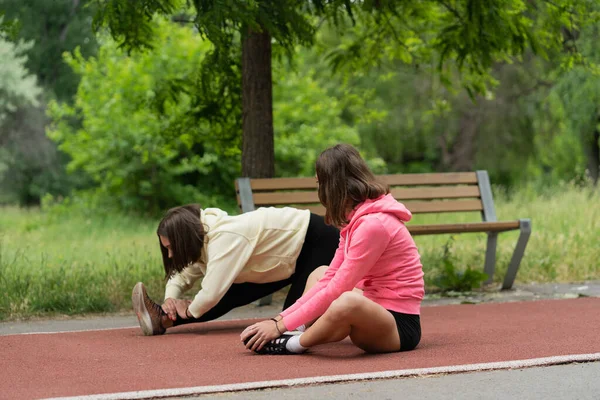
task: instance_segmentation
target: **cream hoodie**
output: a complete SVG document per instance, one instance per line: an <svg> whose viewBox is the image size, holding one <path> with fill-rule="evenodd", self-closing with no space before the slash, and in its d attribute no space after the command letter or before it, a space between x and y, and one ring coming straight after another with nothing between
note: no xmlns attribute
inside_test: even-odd
<svg viewBox="0 0 600 400"><path fill-rule="evenodd" d="M200 260L169 279L166 286L165 298L178 298L186 291L190 289L199 278L203 276L202 287L189 307L189 311L194 317L199 318L219 302L233 283L251 282L256 283L264 283L277 281L289 278L294 273L297 258L303 245L310 218L310 212L287 207L283 208L267 207L232 217L220 209L208 208L201 211L201 219L206 231L205 241Z"/></svg>

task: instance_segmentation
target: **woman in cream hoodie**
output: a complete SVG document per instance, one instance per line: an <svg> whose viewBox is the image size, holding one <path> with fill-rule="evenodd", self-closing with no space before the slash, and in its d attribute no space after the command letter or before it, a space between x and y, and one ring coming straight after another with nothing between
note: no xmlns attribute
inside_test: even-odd
<svg viewBox="0 0 600 400"><path fill-rule="evenodd" d="M260 208L255 211L233 216L217 208L202 209L197 205L186 205L169 210L159 224L157 232L167 281L164 302L161 307L148 298L143 284L139 283L134 287L132 298L135 312L145 335L162 334L168 327L184 323L208 321L219 317L236 307L243 306L275 292L291 284L284 306L289 307L302 295L309 275L320 266L329 264L334 256L339 240L339 230L324 223L324 219L307 211L290 208ZM182 294L190 289L202 277L201 289L191 301L181 299Z"/></svg>

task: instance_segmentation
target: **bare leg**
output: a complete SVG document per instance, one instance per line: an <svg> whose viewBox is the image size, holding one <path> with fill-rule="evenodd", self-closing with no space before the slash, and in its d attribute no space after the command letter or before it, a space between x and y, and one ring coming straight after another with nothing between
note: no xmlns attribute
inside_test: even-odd
<svg viewBox="0 0 600 400"><path fill-rule="evenodd" d="M329 266L325 265L319 267L312 272L309 276L307 280L307 281L303 295L307 293L324 275L328 267ZM353 291L358 293L362 293L362 289L354 288Z"/></svg>
<svg viewBox="0 0 600 400"><path fill-rule="evenodd" d="M303 295L309 291L324 275L328 266L326 265L317 268L309 275ZM307 328L313 325L316 320L305 324L306 329ZM358 294L362 294L362 290L356 288L352 290Z"/></svg>
<svg viewBox="0 0 600 400"><path fill-rule="evenodd" d="M302 294L303 297L323 276L324 276L325 272L328 267L329 266L325 265L317 268L310 274L307 280L306 285L304 291ZM311 326L314 322L314 319L313 321L307 322L305 325L305 329L306 329Z"/></svg>
<svg viewBox="0 0 600 400"><path fill-rule="evenodd" d="M354 344L365 351L374 353L398 351L400 347L400 340L395 320L391 313L378 304L353 291L344 293L332 303L328 310L300 337L300 344L304 347L310 347L321 344L340 341L349 335Z"/></svg>
<svg viewBox="0 0 600 400"><path fill-rule="evenodd" d="M325 265L317 268L309 275L304 291L302 295L306 294L324 275L328 267L329 266Z"/></svg>

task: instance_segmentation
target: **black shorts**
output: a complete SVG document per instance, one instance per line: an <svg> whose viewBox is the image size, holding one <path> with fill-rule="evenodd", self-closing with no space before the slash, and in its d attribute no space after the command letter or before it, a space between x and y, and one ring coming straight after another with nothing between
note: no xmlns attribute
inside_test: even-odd
<svg viewBox="0 0 600 400"><path fill-rule="evenodd" d="M420 315L406 314L390 310L388 310L393 316L396 322L401 344L400 351L406 351L413 350L419 344L421 337Z"/></svg>

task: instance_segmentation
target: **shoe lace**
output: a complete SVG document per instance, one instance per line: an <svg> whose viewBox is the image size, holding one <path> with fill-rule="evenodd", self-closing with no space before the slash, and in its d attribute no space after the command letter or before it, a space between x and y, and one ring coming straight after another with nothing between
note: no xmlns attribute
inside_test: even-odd
<svg viewBox="0 0 600 400"><path fill-rule="evenodd" d="M152 300L149 296L146 295L144 299L145 304L147 309L153 311L159 318L164 314L166 314L160 305Z"/></svg>

